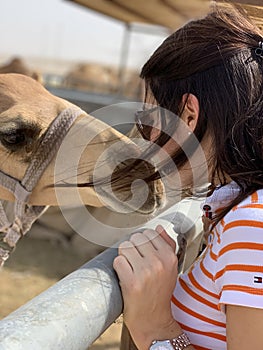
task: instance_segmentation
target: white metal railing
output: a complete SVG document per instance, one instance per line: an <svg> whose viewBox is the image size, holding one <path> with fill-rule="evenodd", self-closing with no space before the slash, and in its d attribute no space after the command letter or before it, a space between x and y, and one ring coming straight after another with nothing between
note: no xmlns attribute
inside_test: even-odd
<svg viewBox="0 0 263 350"><path fill-rule="evenodd" d="M122 312L123 303L118 280L112 266L112 262L117 254L117 248L109 248L102 253L15 311L0 321L0 350L85 350L111 325ZM157 217L146 224L150 228L154 228L158 224L162 224L169 233L176 239L178 234L182 233L188 242L188 254L195 257L200 242L202 227L200 216L200 198L190 200L183 200L170 208Z"/></svg>
<svg viewBox="0 0 263 350"><path fill-rule="evenodd" d="M117 253L117 248L109 248L101 254L48 289L0 321L0 350L45 350L49 349L64 350L83 350L93 343L95 339L101 335L114 321L121 314L122 308L122 299L117 278L112 267L112 262Z"/></svg>

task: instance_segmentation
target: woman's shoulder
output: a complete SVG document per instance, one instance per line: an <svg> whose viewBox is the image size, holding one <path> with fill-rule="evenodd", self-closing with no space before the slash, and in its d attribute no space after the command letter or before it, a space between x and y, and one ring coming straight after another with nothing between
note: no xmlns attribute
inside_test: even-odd
<svg viewBox="0 0 263 350"><path fill-rule="evenodd" d="M224 231L229 228L236 227L236 226L240 227L244 226L252 228L255 227L263 229L263 189L261 189L256 191L247 197L243 200L237 205L232 208L225 216L223 220Z"/></svg>
<svg viewBox="0 0 263 350"><path fill-rule="evenodd" d="M263 205L263 189L259 189L247 197L237 205L237 208L242 208L247 206L252 207L254 204L255 208L257 205Z"/></svg>
<svg viewBox="0 0 263 350"><path fill-rule="evenodd" d="M240 210L248 209L252 209L256 210L257 209L262 210L263 208L263 189L259 189L241 201L241 202L231 209L230 213L240 213Z"/></svg>

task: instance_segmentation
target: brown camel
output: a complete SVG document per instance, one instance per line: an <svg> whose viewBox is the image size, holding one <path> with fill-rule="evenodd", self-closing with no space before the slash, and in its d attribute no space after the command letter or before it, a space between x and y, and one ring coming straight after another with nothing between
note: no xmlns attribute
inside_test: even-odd
<svg viewBox="0 0 263 350"><path fill-rule="evenodd" d="M105 190L99 181L99 193L91 186L82 185L90 181L98 158L103 155L99 168L102 179L118 165L118 154L121 153L122 159L134 158L140 155L140 150L130 139L104 123L88 115L77 107L67 101L52 95L40 84L32 79L23 75L15 74L0 74L0 166L1 176L9 175L8 180L19 179L19 186L15 186L14 192L10 191L8 186L0 182L0 199L11 201L17 197L19 211L21 206L21 195L26 206L25 213L30 207L39 206L56 205L61 204L61 198L64 205L74 205L75 193L72 197L71 193L76 191L76 186L71 184L73 175L71 167L72 162L69 158L69 153L60 155L61 168L57 168L56 157L52 157L32 190L28 189L23 184L31 181L30 172L28 177L28 168L33 161L33 169L50 157L56 146L49 147L46 135L61 135L64 131L63 124L59 124L59 129L54 132L50 129L50 125L54 125L58 115L63 115L63 120L72 113L78 114L70 130L74 130L69 142L79 141L82 132L92 135L91 140L83 149L77 168L77 187L83 203L97 207L103 206L105 202L114 210L134 209L140 214L150 214L163 203L163 190L161 181L150 184L149 193L144 203L139 206L132 204L127 205L125 201L131 197L131 192L122 190L122 182L130 183L141 176L137 170L132 170L124 177L115 176L114 192L115 196L109 190L109 183ZM18 239L18 235L24 235L24 229L28 230L32 224L21 223L22 219L20 216L13 224L18 233L13 234L13 230L9 235L12 239L7 243L13 247ZM6 233L9 228L7 223L2 224L1 232ZM146 163L144 168L140 168L143 173L152 171ZM71 148L83 146L84 139L78 145L70 144ZM117 142L121 142L121 146L112 150L112 146ZM53 186L60 181L61 187ZM58 204L58 192L60 201ZM45 149L46 155L42 154ZM42 157L41 161L36 158ZM25 183L26 175L28 178Z"/></svg>
<svg viewBox="0 0 263 350"><path fill-rule="evenodd" d="M69 72L65 75L64 82L65 86L68 87L80 90L86 90L92 92L111 94L117 92L117 77L112 68L112 67L96 63L80 63Z"/></svg>
<svg viewBox="0 0 263 350"><path fill-rule="evenodd" d="M64 79L64 85L71 88L93 92L109 94L114 94L118 93L131 99L139 100L142 98L143 86L142 81L139 77L139 72L131 69L125 69L121 77L119 77L119 72L116 67L95 63L80 63L69 72L67 74Z"/></svg>
<svg viewBox="0 0 263 350"><path fill-rule="evenodd" d="M0 66L0 74L10 73L14 73L26 75L32 78L41 83L43 83L42 77L40 73L36 71L30 69L23 60L19 57L13 57L9 62L2 66Z"/></svg>

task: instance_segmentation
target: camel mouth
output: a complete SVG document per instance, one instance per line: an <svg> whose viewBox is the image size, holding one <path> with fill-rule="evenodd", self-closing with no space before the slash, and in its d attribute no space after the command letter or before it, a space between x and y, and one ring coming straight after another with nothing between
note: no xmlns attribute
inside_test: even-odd
<svg viewBox="0 0 263 350"><path fill-rule="evenodd" d="M145 215L148 215L163 207L166 203L166 196L163 182L161 179L151 180L150 179L156 172L156 167L146 160L134 158L129 158L115 166L115 168L111 173L110 177L103 179L99 179L97 183L94 183L94 188L101 201L113 211L124 213L137 213Z"/></svg>
<svg viewBox="0 0 263 350"><path fill-rule="evenodd" d="M160 180L154 181L150 180L156 173L156 168L150 161L143 159L140 147L127 137L115 130L109 126L88 116L80 120L72 127L62 145L56 157L54 170L55 192L59 202L65 203L69 203L69 196L66 192L70 189L70 194L74 200L74 205L89 205L100 202L100 206L106 206L112 211L120 213L137 213L148 215L154 212L164 204L164 192L162 187L157 184ZM87 193L91 196L88 200Z"/></svg>
<svg viewBox="0 0 263 350"><path fill-rule="evenodd" d="M71 194L67 191L71 189L79 193L80 197L85 198L85 192L92 190L99 199L102 205L114 212L121 213L136 213L144 215L152 214L166 205L166 198L162 182L159 180L151 184L148 184L148 190L142 185L140 183L136 185L132 184L133 190L125 191L122 190L118 191L112 187L112 183L95 185L90 182L72 183L65 181L59 183L47 185L44 189L55 189L55 191L60 191L59 198L65 197L69 198ZM134 194L137 194L137 198L132 198ZM83 199L82 204L85 204L85 199ZM60 194L65 190L64 195ZM144 196L141 195L144 190Z"/></svg>

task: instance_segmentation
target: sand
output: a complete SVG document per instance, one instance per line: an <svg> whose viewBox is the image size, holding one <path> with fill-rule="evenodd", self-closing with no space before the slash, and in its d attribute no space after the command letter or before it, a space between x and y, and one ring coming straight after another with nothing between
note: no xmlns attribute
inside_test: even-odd
<svg viewBox="0 0 263 350"><path fill-rule="evenodd" d="M0 318L4 317L17 308L55 283L66 275L80 266L88 260L89 256L84 257L80 257L77 252L73 252L67 248L51 242L37 239L24 237L19 243L15 251L7 262L5 266L0 272ZM93 345L88 348L92 350L105 350L103 349L115 350L119 349L119 345L121 330L121 321L117 320ZM91 246L90 257L94 257L94 247Z"/></svg>

